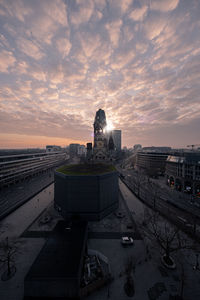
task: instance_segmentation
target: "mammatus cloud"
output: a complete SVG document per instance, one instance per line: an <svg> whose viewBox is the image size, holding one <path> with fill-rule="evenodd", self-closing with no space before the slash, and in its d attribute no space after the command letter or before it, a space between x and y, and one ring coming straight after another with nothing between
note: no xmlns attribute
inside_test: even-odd
<svg viewBox="0 0 200 300"><path fill-rule="evenodd" d="M73 141L84 143L92 140L92 126L96 110L100 108L105 109L107 117L111 119L115 127L123 130L123 144L130 146L136 143L147 145L162 145L182 146L195 143L200 138L199 133L200 106L199 99L200 89L199 85L200 75L200 26L199 17L200 3L195 0L169 0L163 1L153 0L149 1L145 0L108 1L102 0L66 0L22 1L0 0L1 31L0 36L0 127L1 147L43 146L49 143L65 145Z"/></svg>

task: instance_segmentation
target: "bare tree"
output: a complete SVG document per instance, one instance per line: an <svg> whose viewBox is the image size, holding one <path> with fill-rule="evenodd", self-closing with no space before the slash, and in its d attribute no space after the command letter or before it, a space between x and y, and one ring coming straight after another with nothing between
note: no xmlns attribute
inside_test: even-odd
<svg viewBox="0 0 200 300"><path fill-rule="evenodd" d="M140 171L139 171L134 175L132 175L131 180L130 179L132 186L133 184L134 190L135 190L138 197L142 196L141 195L141 188L146 182L146 177L144 173Z"/></svg>
<svg viewBox="0 0 200 300"><path fill-rule="evenodd" d="M155 210L156 206L156 203L159 198L160 198L161 194L161 188L155 183L149 180L148 181L147 187L148 193L149 193L153 203L153 207Z"/></svg>
<svg viewBox="0 0 200 300"><path fill-rule="evenodd" d="M135 269L135 265L134 258L131 256L127 258L125 262L125 270L124 272L126 276L126 281L124 285L124 289L127 295L127 296L132 297L134 295L135 291L134 286L134 282L133 278L132 273L134 273Z"/></svg>
<svg viewBox="0 0 200 300"><path fill-rule="evenodd" d="M180 232L178 228L171 225L167 222L161 219L159 213L150 213L146 214L145 218L145 222L143 222L145 228L145 232L148 237L152 238L156 241L160 248L163 255L164 262L168 265L173 265L173 262L171 257L170 254L179 250L184 249L191 249L192 245L188 243L187 239L181 236Z"/></svg>
<svg viewBox="0 0 200 300"><path fill-rule="evenodd" d="M0 262L6 264L6 270L3 274L2 276L2 280L7 280L11 278L15 273L16 272L16 268L14 265L14 256L18 250L18 247L16 243L17 242L11 241L10 242L7 236L6 239L1 242L0 245Z"/></svg>

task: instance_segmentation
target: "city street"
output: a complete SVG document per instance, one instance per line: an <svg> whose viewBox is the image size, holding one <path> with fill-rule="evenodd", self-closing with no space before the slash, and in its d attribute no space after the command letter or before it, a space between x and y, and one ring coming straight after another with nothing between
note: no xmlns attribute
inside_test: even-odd
<svg viewBox="0 0 200 300"><path fill-rule="evenodd" d="M182 276L184 276L184 295L183 299L192 300L200 299L200 291L199 287L200 279L200 270L198 267L198 261L195 257L195 255L198 259L197 253L199 253L199 249L197 252L190 248L187 250L181 249L177 253L173 253L176 260L178 276L176 275L181 285ZM119 181L119 186L122 194L126 202L128 207L132 213L137 226L139 231L143 237L144 242L150 251L152 259L155 264L159 265L159 258L161 254L159 247L155 239L153 240L151 236L149 236L147 232L145 232L142 224L144 220L145 210L152 214L153 210L140 201L120 179ZM161 217L159 223L160 228L166 225L173 230L174 225L167 221L167 219ZM190 244L193 248L194 241L186 236L183 232L180 231L180 237L187 240L188 244ZM167 280L171 277L175 279L173 272L166 269L166 271L161 272L162 276L169 277ZM168 299L165 294L164 299ZM148 229L148 222L146 225ZM195 268L197 264L197 269ZM172 284L169 285L172 287ZM168 272L165 274L163 273Z"/></svg>
<svg viewBox="0 0 200 300"><path fill-rule="evenodd" d="M170 190L169 187L165 186L159 184L159 180L155 179L151 179L144 175L133 170L124 170L124 169L120 172L124 176L122 180L127 184L136 196L140 198L140 200L161 213L186 232L191 234L195 234L200 239L200 209L191 205L186 196L182 198L180 193L176 191Z"/></svg>

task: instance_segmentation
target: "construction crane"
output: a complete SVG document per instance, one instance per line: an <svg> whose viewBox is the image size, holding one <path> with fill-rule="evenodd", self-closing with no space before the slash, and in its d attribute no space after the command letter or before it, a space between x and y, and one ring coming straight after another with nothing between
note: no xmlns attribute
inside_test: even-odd
<svg viewBox="0 0 200 300"><path fill-rule="evenodd" d="M194 147L199 146L200 146L200 144L193 144L191 145L187 145L187 147L191 147L192 149L193 151L194 149Z"/></svg>

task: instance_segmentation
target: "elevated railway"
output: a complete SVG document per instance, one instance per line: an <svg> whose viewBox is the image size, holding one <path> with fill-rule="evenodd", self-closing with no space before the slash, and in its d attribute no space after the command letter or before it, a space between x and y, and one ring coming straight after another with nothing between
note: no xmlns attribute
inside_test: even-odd
<svg viewBox="0 0 200 300"><path fill-rule="evenodd" d="M59 152L41 153L34 153L24 154L12 155L0 156L0 189L4 188L3 187L11 185L32 177L38 174L43 173L64 163L70 158L65 152L57 151Z"/></svg>

